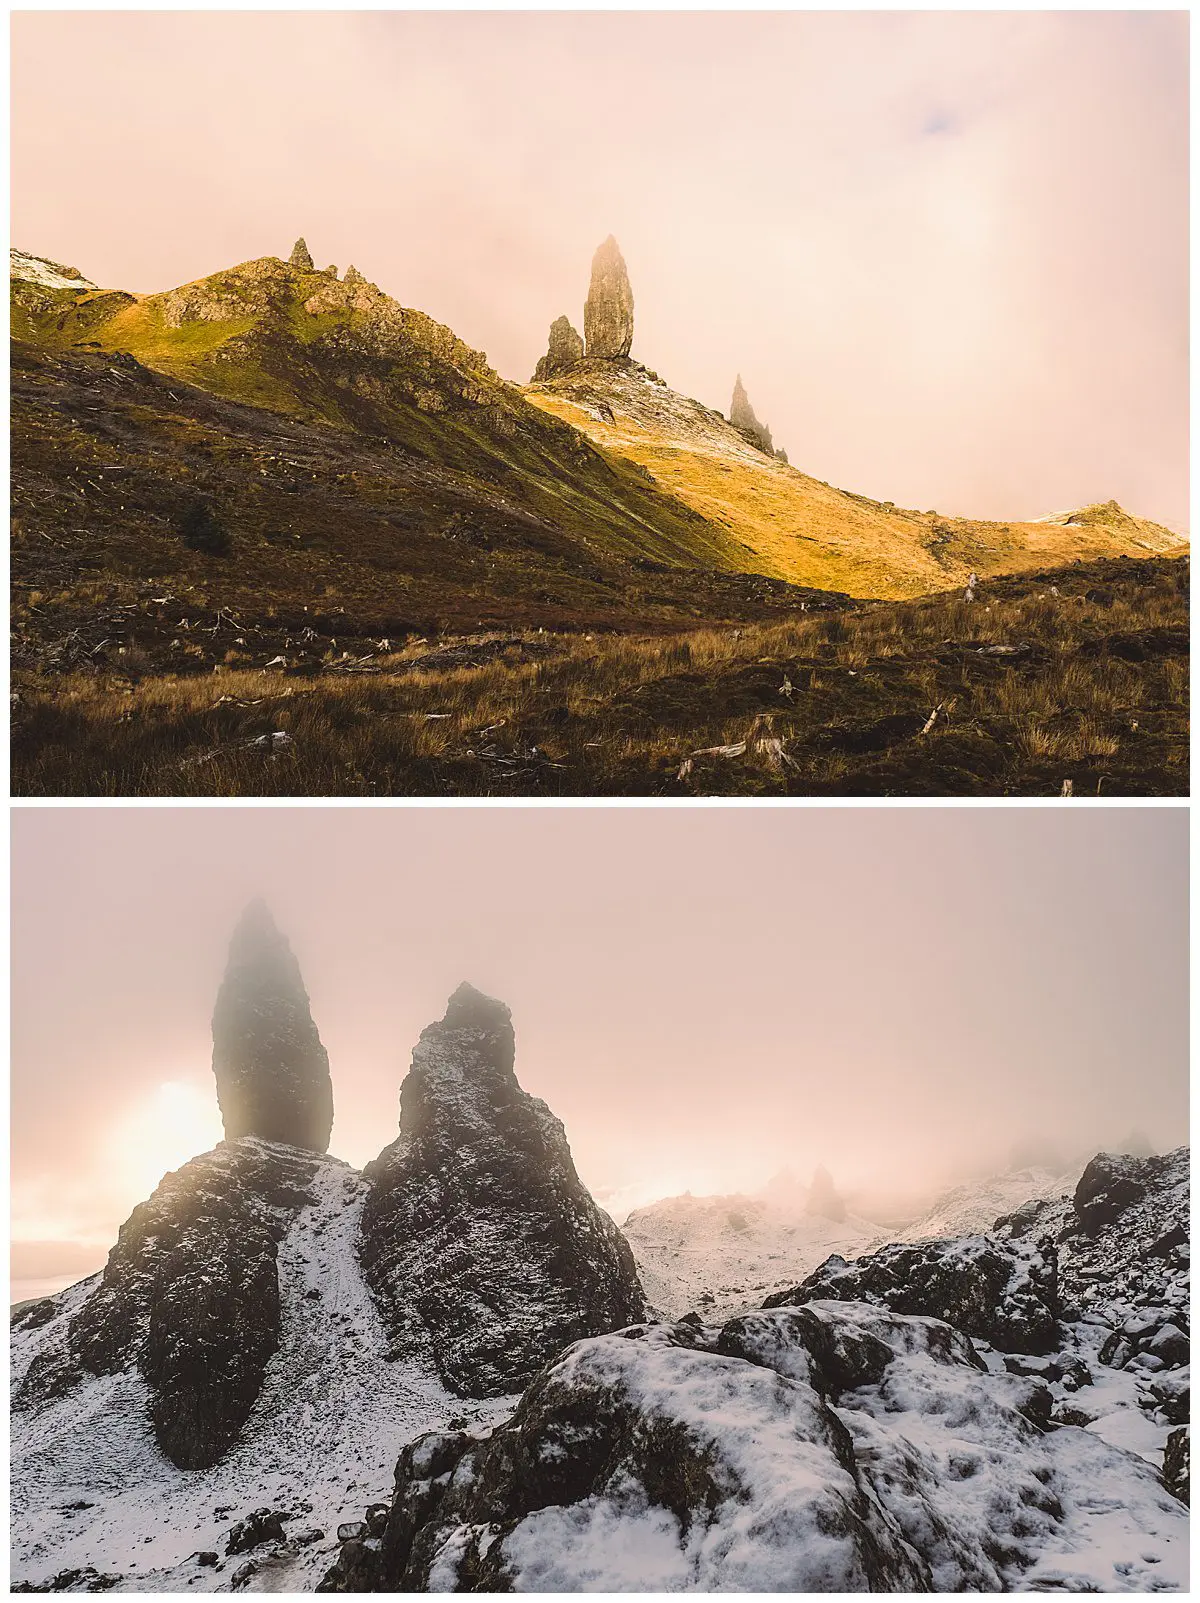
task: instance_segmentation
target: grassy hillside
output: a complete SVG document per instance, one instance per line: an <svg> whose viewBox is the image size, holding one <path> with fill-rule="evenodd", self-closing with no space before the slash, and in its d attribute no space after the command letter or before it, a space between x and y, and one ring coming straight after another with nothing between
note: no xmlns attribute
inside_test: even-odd
<svg viewBox="0 0 1200 1603"><path fill-rule="evenodd" d="M487 366L486 359L422 313L403 308L355 273L342 280L265 257L162 295L138 297L118 292L64 289L13 280L13 330L24 375L42 359L40 382L86 388L85 356L121 352L145 369L237 404L322 431L332 456L374 452L399 479L392 501L401 529L442 531L447 519L476 520L475 543L488 549L524 544L527 570L539 567L534 551L586 581L636 561L731 572L742 568L735 542L693 510L660 491L641 469L592 445L583 435L534 407ZM131 426L178 436L176 487L185 495L194 489L196 448L211 461L202 490L223 495L222 467L283 427L243 410L212 418L229 443L186 438L177 391L143 384ZM247 519L244 533L252 544L265 519L285 545L295 503ZM256 465L265 490L295 494L293 468L263 460ZM17 445L31 444L24 406L30 388L17 383ZM88 442L70 438L55 444L84 449ZM15 466L22 472L29 454L22 450ZM132 379L118 394L132 397Z"/></svg>
<svg viewBox="0 0 1200 1603"><path fill-rule="evenodd" d="M1168 530L1131 516L1113 502L1033 523L996 523L945 517L934 511L911 511L834 488L760 451L718 413L674 392L637 364L587 361L556 379L526 388L531 402L585 432L594 442L647 470L657 483L739 541L744 566L792 582L880 597L914 596L960 585L973 570L981 576L1109 556L1178 553L1187 547Z"/></svg>
<svg viewBox="0 0 1200 1603"><path fill-rule="evenodd" d="M953 593L913 602L857 604L760 623L638 635L514 632L408 645L341 662L337 642L320 641L324 656L265 668L277 639L234 619L193 618L190 633L179 626L176 600L104 615L110 645L93 654L88 634L69 667L51 676L26 675L14 707L13 784L22 795L592 795L1059 796L1067 783L1075 796L1182 795L1187 790L1188 566L1186 559L1112 560L982 584L974 604ZM155 670L152 653L169 662L170 629L186 648L231 659L190 672ZM159 635L122 655L110 644L156 611Z"/></svg>

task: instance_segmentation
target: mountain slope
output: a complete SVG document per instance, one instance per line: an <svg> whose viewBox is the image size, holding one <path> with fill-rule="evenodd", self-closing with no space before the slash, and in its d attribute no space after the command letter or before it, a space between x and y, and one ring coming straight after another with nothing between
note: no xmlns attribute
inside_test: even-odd
<svg viewBox="0 0 1200 1603"><path fill-rule="evenodd" d="M1113 502L1035 522L985 522L903 509L824 484L760 448L718 413L671 390L654 374L634 361L588 359L525 390L533 404L577 427L597 444L650 472L654 481L723 529L743 546L743 561L754 570L799 584L847 591L854 595L899 599L964 584L970 575L1020 572L1079 559L1183 552L1188 544L1163 527L1131 516Z"/></svg>
<svg viewBox="0 0 1200 1603"><path fill-rule="evenodd" d="M698 615L683 579L696 571L732 576L745 566L727 532L657 488L644 472L529 403L447 328L399 304L352 271L342 279L270 258L251 261L163 294L143 296L93 288L18 252L10 278L14 344L13 455L18 558L42 560L29 581L55 580L137 572L207 581L217 604L258 604L257 610L338 603L402 630L508 614L504 598L523 604L525 622L584 622L605 611ZM195 556L181 543L180 522L197 497L210 501L229 536L239 575L212 553ZM677 593L643 604L644 573L676 575Z"/></svg>

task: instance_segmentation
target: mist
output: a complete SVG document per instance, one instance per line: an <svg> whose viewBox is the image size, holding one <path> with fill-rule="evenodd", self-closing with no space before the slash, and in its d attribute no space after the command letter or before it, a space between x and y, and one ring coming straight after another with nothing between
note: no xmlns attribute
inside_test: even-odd
<svg viewBox="0 0 1200 1603"><path fill-rule="evenodd" d="M1110 498L1183 532L1188 520L1188 18L1186 12L855 13L22 13L12 19L12 220L14 244L74 265L105 286L161 291L306 238L319 263L355 264L387 292L448 324L511 380L526 382L559 313L580 324L592 250L611 231L624 249L637 302L634 353L677 389L725 412L736 372L793 463L824 481L914 508L1000 519L1029 518Z"/></svg>
<svg viewBox="0 0 1200 1603"><path fill-rule="evenodd" d="M1032 1144L1082 1156L1140 1129L1162 1150L1187 1140L1187 813L1181 808L774 808L518 807L22 809L13 813L12 1148L14 1295L42 1293L100 1267L122 1221L165 1172L222 1137L211 1067L211 1014L234 921L251 896L265 895L296 952L332 1069L335 1104L332 1152L360 1166L396 1137L399 1088L417 1038L463 978L513 1009L519 1079L564 1121L581 1177L616 1216L662 1195L757 1190L785 1169L802 1178L824 1163L842 1189L879 1197L930 1192L970 1175L999 1171Z"/></svg>

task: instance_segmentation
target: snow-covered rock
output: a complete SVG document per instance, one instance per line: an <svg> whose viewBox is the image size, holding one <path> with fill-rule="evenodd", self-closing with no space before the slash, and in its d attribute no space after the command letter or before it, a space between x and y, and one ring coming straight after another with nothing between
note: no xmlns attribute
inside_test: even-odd
<svg viewBox="0 0 1200 1603"><path fill-rule="evenodd" d="M463 984L450 999L444 1019L424 1030L401 1090L401 1134L366 1171L371 1184L361 1240L361 1260L393 1339L404 1350L415 1340L429 1344L446 1385L465 1396L488 1396L515 1390L573 1339L626 1325L644 1314L644 1299L628 1243L578 1179L562 1124L542 1101L523 1092L514 1076L514 1036L508 1008Z"/></svg>
<svg viewBox="0 0 1200 1603"><path fill-rule="evenodd" d="M1058 1344L1057 1250L1049 1243L1044 1250L1025 1243L1002 1242L987 1236L969 1236L932 1241L890 1244L849 1264L841 1255L830 1258L796 1287L777 1292L766 1299L764 1306L796 1305L827 1298L881 1305L899 1313L935 1317L1006 1352L1045 1353Z"/></svg>
<svg viewBox="0 0 1200 1603"><path fill-rule="evenodd" d="M741 1316L720 1327L688 1323L642 1326L575 1344L535 1379L509 1422L483 1435L439 1433L410 1444L399 1464L395 1497L372 1545L352 1544L322 1583L323 1590L823 1591L1178 1590L1187 1583L1187 1513L1141 1459L1073 1426L1044 1429L1040 1381L990 1371L967 1338L939 1321L897 1315L869 1305L825 1302Z"/></svg>
<svg viewBox="0 0 1200 1603"><path fill-rule="evenodd" d="M279 1312L277 1342L263 1369L261 1385L236 1438L219 1460L205 1468L180 1470L156 1441L152 1412L156 1396L131 1349L126 1366L97 1375L81 1370L73 1386L18 1401L11 1432L11 1537L13 1582L44 1587L64 1573L92 1567L99 1575L117 1576L120 1591L228 1591L246 1565L238 1590L311 1590L336 1553L338 1523L360 1518L363 1506L389 1499L397 1455L414 1436L455 1419L477 1425L509 1412L515 1399L467 1404L445 1392L428 1352L397 1359L360 1270L356 1250L367 1186L361 1175L337 1160L247 1141L193 1163L228 1166L257 1149L257 1163L274 1167L275 1159L305 1176L303 1199L297 1196L275 1248ZM14 1388L28 1370L70 1347L70 1326L98 1292L97 1276L24 1313L12 1335ZM242 1555L226 1554L234 1528L264 1507L282 1516L287 1541L261 1543ZM234 1325L220 1350L224 1354L253 1334ZM220 1385L219 1364L210 1383Z"/></svg>
<svg viewBox="0 0 1200 1603"><path fill-rule="evenodd" d="M10 247L10 279L31 283L47 289L94 290L98 287L76 270Z"/></svg>

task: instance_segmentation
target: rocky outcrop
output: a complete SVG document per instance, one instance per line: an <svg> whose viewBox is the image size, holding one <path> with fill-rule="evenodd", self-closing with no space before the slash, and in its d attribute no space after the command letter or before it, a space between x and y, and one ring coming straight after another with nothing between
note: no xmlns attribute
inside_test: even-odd
<svg viewBox="0 0 1200 1603"><path fill-rule="evenodd" d="M462 1395L484 1397L516 1390L569 1342L640 1319L645 1305L630 1249L614 1223L597 1207L577 1176L563 1127L544 1102L523 1092L514 1075L514 1033L508 1008L464 984L451 996L444 1019L423 1031L401 1090L400 1136L366 1171L372 1189L364 1210L359 1258L398 1349L428 1342L445 1385Z"/></svg>
<svg viewBox="0 0 1200 1603"><path fill-rule="evenodd" d="M770 429L758 419L750 402L739 373L736 378L731 402L729 418L730 424L745 436L747 440L768 455L775 455Z"/></svg>
<svg viewBox="0 0 1200 1603"><path fill-rule="evenodd" d="M875 1306L828 1303L742 1316L716 1328L688 1322L640 1327L576 1343L537 1376L509 1421L487 1436L455 1431L430 1432L410 1444L398 1462L393 1502L372 1536L355 1535L321 1585L323 1591L981 1592L1172 1589L1186 1579L1186 1513L1145 1462L1077 1428L1046 1433L1038 1422L1039 1382L987 1371L966 1337L936 1320L897 1316Z"/></svg>
<svg viewBox="0 0 1200 1603"><path fill-rule="evenodd" d="M560 316L551 324L547 354L538 360L532 382L543 382L568 371L584 359L584 341L566 316Z"/></svg>
<svg viewBox="0 0 1200 1603"><path fill-rule="evenodd" d="M605 359L628 358L632 346L634 302L626 265L614 237L610 235L597 250L593 259L590 286L584 313L584 335L587 356Z"/></svg>
<svg viewBox="0 0 1200 1603"><path fill-rule="evenodd" d="M315 268L314 261L302 236L296 242L290 255L288 264L291 268L304 272L313 272Z"/></svg>
<svg viewBox="0 0 1200 1603"><path fill-rule="evenodd" d="M314 1024L299 967L285 936L278 930L265 903L257 901L247 907L233 934L225 976L219 991L213 1018L213 1067L227 1140L250 1136L319 1152L327 1152L333 1119L333 1101L327 1054Z"/></svg>
<svg viewBox="0 0 1200 1603"><path fill-rule="evenodd" d="M278 1245L296 1212L310 1201L308 1189L318 1158L251 1140L224 1144L167 1175L150 1198L135 1209L123 1227L98 1285L70 1321L67 1343L47 1348L27 1371L16 1397L17 1406L30 1406L67 1392L87 1375L115 1374L136 1365L151 1389L150 1416L156 1440L167 1457L181 1468L194 1469L214 1464L237 1438L259 1393L267 1365L280 1343L280 1303L276 1264Z"/></svg>
<svg viewBox="0 0 1200 1603"><path fill-rule="evenodd" d="M986 1236L970 1236L906 1244L891 1244L852 1263L835 1254L797 1286L770 1296L764 1307L792 1306L829 1298L882 1305L898 1313L938 1318L1004 1352L1036 1354L1050 1351L1058 1339L1058 1298L1055 1249L1042 1250L1001 1242Z"/></svg>
<svg viewBox="0 0 1200 1603"><path fill-rule="evenodd" d="M833 1181L832 1177L824 1166L818 1166L813 1174L806 1199L805 1211L811 1215L828 1219L834 1222L844 1222L847 1214L846 1206Z"/></svg>
<svg viewBox="0 0 1200 1603"><path fill-rule="evenodd" d="M1129 1206L1145 1196L1149 1179L1147 1161L1134 1156L1099 1153L1089 1162L1075 1189L1073 1200L1078 1230L1094 1237L1104 1226L1114 1223Z"/></svg>

